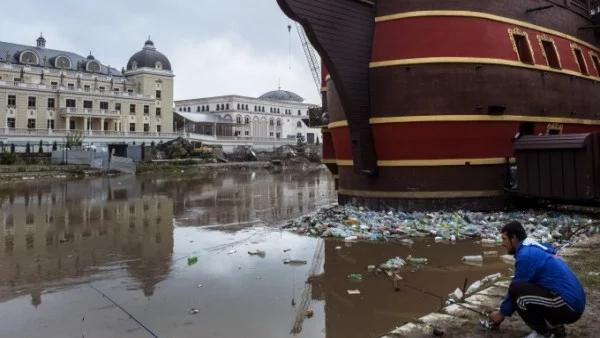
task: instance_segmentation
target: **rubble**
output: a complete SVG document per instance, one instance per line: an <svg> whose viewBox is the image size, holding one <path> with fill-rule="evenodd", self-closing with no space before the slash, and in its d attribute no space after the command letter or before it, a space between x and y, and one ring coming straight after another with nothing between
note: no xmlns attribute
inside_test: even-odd
<svg viewBox="0 0 600 338"><path fill-rule="evenodd" d="M318 237L331 237L349 240L362 240L385 241L394 240L406 245L411 245L414 239L424 237L432 237L439 241L467 240L476 238L481 241L482 246L492 246L501 244L502 240L499 232L503 225L510 221L519 221L528 232L529 237L541 242L552 243L555 247L580 241L600 231L599 223L588 216L580 214L535 210L495 212L472 212L460 210L453 212L409 212L395 211L383 212L373 211L348 205L337 205L333 207L324 208L315 213L289 222L283 227L302 234Z"/></svg>

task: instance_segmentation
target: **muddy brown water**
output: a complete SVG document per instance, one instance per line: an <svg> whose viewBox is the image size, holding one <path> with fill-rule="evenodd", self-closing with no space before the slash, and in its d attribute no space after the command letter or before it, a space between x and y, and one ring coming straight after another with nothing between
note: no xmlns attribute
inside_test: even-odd
<svg viewBox="0 0 600 338"><path fill-rule="evenodd" d="M425 289L431 293L444 296L463 284L466 277L471 282L491 273L507 273L509 266L496 258L486 258L481 267L461 263L461 256L503 248L484 248L471 242L435 243L429 239L416 241L411 247L395 243L346 242L311 238L279 230L280 223L313 211L334 201L333 180L328 172L270 174L250 172L209 174L191 178L147 178L124 177L67 182L6 185L0 186L0 337L150 337L149 333L90 286L95 287L116 302L160 337L376 337L410 320L440 308L440 299L404 286L397 292L388 278L365 271L368 265L378 265L395 256L427 257L430 263L422 268L406 267L401 274L405 283ZM363 273L363 282L351 282L347 277L350 273ZM305 265L283 264L284 259L307 260ZM249 250L264 249L265 255L248 255ZM314 311L312 318L303 318L307 308ZM196 264L187 265L190 256L198 257ZM347 290L359 289L360 295L348 295ZM305 284L310 271L316 274ZM188 312L191 308L199 310L195 315Z"/></svg>

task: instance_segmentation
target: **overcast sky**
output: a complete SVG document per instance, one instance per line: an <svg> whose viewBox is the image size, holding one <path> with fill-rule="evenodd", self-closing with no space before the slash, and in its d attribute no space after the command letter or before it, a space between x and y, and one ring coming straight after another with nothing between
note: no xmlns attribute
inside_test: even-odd
<svg viewBox="0 0 600 338"><path fill-rule="evenodd" d="M85 56L90 52L102 63L118 69L125 66L130 56L142 48L145 40L150 35L157 49L170 59L175 76L175 100L231 94L236 94L256 97L268 91L277 89L280 78L282 89L292 91L305 98L305 102L319 104L320 100L317 87L313 80L294 24L290 36L287 26L290 21L281 11L275 0L169 0L108 0L102 1L70 0L49 1L43 0L22 0L18 1L3 1L0 12L0 41L32 45L42 31L47 41L46 48L66 50Z"/></svg>

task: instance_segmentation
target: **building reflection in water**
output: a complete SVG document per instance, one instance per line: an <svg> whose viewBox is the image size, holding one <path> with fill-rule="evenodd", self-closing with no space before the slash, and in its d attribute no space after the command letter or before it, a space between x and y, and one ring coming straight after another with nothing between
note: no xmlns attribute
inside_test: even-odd
<svg viewBox="0 0 600 338"><path fill-rule="evenodd" d="M111 278L120 277L119 272L124 269L146 296L151 296L157 283L167 277L171 268L173 247L173 201L167 197L145 193L142 182L137 182L133 176L113 179L103 179L24 186L0 190L0 299L13 297L14 291L31 294L33 305L37 307L42 302L41 295L44 289L56 289L88 282L96 278Z"/></svg>
<svg viewBox="0 0 600 338"><path fill-rule="evenodd" d="M266 172L243 172L234 174L228 173L212 173L176 181L168 179L158 179L153 182L161 192L167 192L175 201L174 210L178 226L185 226L229 225L217 227L223 231L234 231L239 230L253 223L262 222L272 225L301 216L327 204L335 201L333 185L329 172L323 170L310 173L286 173L278 175L273 175Z"/></svg>

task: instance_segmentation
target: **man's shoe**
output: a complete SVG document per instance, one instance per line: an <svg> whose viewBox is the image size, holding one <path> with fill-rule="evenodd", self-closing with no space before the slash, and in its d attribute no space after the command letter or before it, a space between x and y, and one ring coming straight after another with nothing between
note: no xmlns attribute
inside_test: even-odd
<svg viewBox="0 0 600 338"><path fill-rule="evenodd" d="M550 331L554 336L555 337L567 337L565 326L561 324L561 325L556 326L551 328Z"/></svg>
<svg viewBox="0 0 600 338"><path fill-rule="evenodd" d="M549 333L549 335L544 335L537 333L539 332L534 331L528 335L522 338L552 338L556 337L553 335L555 334Z"/></svg>

